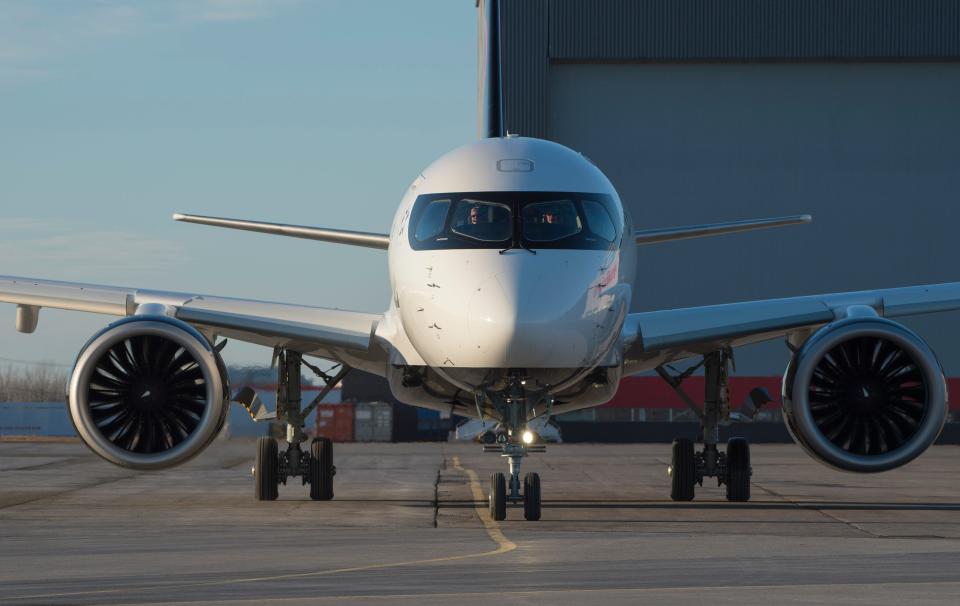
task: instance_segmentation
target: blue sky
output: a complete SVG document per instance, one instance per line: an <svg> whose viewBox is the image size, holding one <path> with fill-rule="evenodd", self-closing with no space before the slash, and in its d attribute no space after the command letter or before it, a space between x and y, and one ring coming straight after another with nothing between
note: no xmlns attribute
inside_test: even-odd
<svg viewBox="0 0 960 606"><path fill-rule="evenodd" d="M400 197L417 172L437 156L476 137L476 16L473 0L315 0L172 0L161 2L53 0L41 1L0 0L0 274L71 280L275 300L377 312L386 309L389 293L384 252L173 223L171 213L183 212L386 232ZM14 306L0 305L7 327L0 329L0 366L13 359L69 363L87 338L112 318L44 309L35 335L20 335L13 330ZM269 351L233 343L226 352L229 363L269 363Z"/></svg>

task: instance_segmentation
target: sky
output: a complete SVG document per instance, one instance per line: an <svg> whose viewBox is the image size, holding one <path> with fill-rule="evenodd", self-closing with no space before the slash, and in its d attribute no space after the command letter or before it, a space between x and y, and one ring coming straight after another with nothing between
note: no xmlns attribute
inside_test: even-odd
<svg viewBox="0 0 960 606"><path fill-rule="evenodd" d="M417 173L436 157L476 137L476 11L473 0L169 0L161 2L122 0L0 0L0 274L260 299L375 312L386 310L389 294L385 252L178 223L170 215L181 212L386 233L400 198ZM0 367L20 361L70 364L86 340L113 317L43 309L36 334L25 336L14 331L14 306L0 303ZM232 342L224 353L229 364L269 364L269 350Z"/></svg>

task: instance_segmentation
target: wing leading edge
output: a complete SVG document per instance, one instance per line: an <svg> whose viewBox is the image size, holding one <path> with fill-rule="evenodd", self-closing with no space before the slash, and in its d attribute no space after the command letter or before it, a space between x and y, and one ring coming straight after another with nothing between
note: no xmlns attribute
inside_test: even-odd
<svg viewBox="0 0 960 606"><path fill-rule="evenodd" d="M737 221L668 228L634 230L634 238L637 245L644 245L728 234L808 223L812 221L812 215L804 214L762 219Z"/></svg>
<svg viewBox="0 0 960 606"><path fill-rule="evenodd" d="M383 362L386 354L372 337L382 316L342 310L176 292L149 290L5 276L0 276L0 301L18 305L18 318L18 331L31 332L36 323L21 322L21 316L35 318L39 309L45 307L122 316L133 315L143 304L162 304L172 311L172 315L195 326L204 332L271 347L280 347L336 360L349 361L352 365L362 367Z"/></svg>
<svg viewBox="0 0 960 606"><path fill-rule="evenodd" d="M850 306L868 306L885 318L960 310L960 282L775 299L629 314L623 327L624 354L628 372L637 372L651 368L661 363L694 356L724 347L734 347L782 337L820 326L845 316Z"/></svg>
<svg viewBox="0 0 960 606"><path fill-rule="evenodd" d="M292 225L224 218L190 215L177 213L173 215L173 220L184 222L277 235L359 246L386 250L389 246L389 236L384 234Z"/></svg>

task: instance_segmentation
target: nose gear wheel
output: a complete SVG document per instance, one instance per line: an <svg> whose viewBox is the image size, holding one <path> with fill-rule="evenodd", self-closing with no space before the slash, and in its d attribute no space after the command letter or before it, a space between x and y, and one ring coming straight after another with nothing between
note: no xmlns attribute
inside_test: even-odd
<svg viewBox="0 0 960 606"><path fill-rule="evenodd" d="M491 518L497 521L501 521L506 519L506 503L507 499L506 488L506 480L503 472L497 472L491 475L489 491L488 497L489 501L489 510Z"/></svg>
<svg viewBox="0 0 960 606"><path fill-rule="evenodd" d="M535 521L540 519L541 515L541 498L540 477L536 472L526 473L524 480L524 489L523 493L524 505L524 518L529 521Z"/></svg>

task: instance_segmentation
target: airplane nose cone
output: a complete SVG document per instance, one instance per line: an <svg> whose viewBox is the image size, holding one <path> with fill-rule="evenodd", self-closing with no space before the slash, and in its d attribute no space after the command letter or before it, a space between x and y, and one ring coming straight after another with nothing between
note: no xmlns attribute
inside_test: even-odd
<svg viewBox="0 0 960 606"><path fill-rule="evenodd" d="M503 365L509 367L565 367L582 363L586 353L586 343L578 328L581 323L584 304L584 288L575 288L561 276L554 278L546 274L520 276L505 271L484 281L471 296L468 311L469 330L472 346L476 348L476 353L492 360L502 360Z"/></svg>

